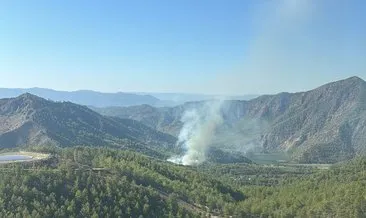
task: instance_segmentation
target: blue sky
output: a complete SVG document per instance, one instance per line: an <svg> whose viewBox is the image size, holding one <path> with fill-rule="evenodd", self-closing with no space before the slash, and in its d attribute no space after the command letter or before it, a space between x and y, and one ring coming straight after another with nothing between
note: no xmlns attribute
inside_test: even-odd
<svg viewBox="0 0 366 218"><path fill-rule="evenodd" d="M71 0L57 1L39 0L27 1L8 0L0 2L0 87L41 87L62 90L88 89L107 92L126 91L151 92L175 92L225 94L257 94L300 91L313 88L324 83L356 75L366 80L366 2L362 0L197 0L118 1Z"/></svg>

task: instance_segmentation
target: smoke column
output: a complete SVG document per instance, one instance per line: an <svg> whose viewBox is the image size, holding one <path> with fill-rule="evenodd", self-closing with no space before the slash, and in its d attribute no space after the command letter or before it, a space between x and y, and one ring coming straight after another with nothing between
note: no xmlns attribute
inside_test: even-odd
<svg viewBox="0 0 366 218"><path fill-rule="evenodd" d="M173 157L167 160L178 164L189 165L196 165L200 164L205 161L206 157L206 153L211 143L211 141L214 137L216 129L223 121L221 113L221 108L222 102L220 99L219 101L209 102L205 103L202 107L189 110L185 112L181 120L183 122L183 126L180 132L177 143L178 145L182 145L186 150L185 154L180 157Z"/></svg>
<svg viewBox="0 0 366 218"><path fill-rule="evenodd" d="M341 80L347 72L354 72L360 74L365 71L365 33L340 35L338 29L348 30L344 23L339 23L337 18L347 19L355 16L355 12L350 11L351 7L347 7L348 2L324 0L276 0L272 1L261 1L252 8L255 12L251 17L252 27L248 32L252 33L247 46L240 61L232 67L227 65L228 69L218 73L200 86L204 90L200 92L214 92L228 95L246 93L267 93L280 92L284 90L292 91L307 90L304 81L309 81L309 71L313 75L317 75L317 79L311 79L311 83L315 86L328 82L336 73ZM184 125L179 136L178 145L183 145L186 150L184 156L171 158L170 161L187 165L198 164L204 161L207 150L212 142L216 129L223 121L219 112L222 103L215 103L216 105L206 105L201 108L186 111L182 119ZM233 143L236 139L240 143L247 141L240 137L243 133L239 132L234 136L227 134L218 135L221 141ZM356 52L360 55L345 55L347 51ZM361 17L362 11L358 10L356 14ZM362 29L362 22L360 18L359 28ZM327 11L332 11L332 13L323 13ZM231 129L226 133L232 133ZM258 129L262 129L259 125Z"/></svg>

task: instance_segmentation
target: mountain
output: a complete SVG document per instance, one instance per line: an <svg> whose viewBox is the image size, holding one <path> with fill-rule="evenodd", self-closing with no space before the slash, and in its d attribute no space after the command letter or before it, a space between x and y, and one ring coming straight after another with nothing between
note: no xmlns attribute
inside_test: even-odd
<svg viewBox="0 0 366 218"><path fill-rule="evenodd" d="M97 107L120 106L127 106L145 104L154 105L159 104L160 100L150 95L145 95L130 93L124 93L120 92L116 93L104 93L86 90L82 90L69 92L65 91L57 91L50 89L37 88L23 89L12 89L0 88L0 98L6 98L15 97L25 93L30 93L46 99L49 99L55 101L69 101L77 104L86 105L91 105Z"/></svg>
<svg viewBox="0 0 366 218"><path fill-rule="evenodd" d="M162 158L166 158L170 155L181 153L181 149L175 146L177 139L172 135L161 132L138 121L130 119L104 116L92 110L87 107L68 102L57 102L49 101L31 94L27 93L15 98L0 99L0 149L29 146L43 146L53 145L61 147L72 147L80 145L85 146L105 146L119 148L126 148L152 156ZM212 162L223 162L227 163L236 162L251 162L248 158L234 154L212 149L209 152L209 156L208 160Z"/></svg>
<svg viewBox="0 0 366 218"><path fill-rule="evenodd" d="M222 115L225 121L223 126L219 130L214 141L216 145L225 148L245 151L250 148L258 148L266 152L288 152L294 161L309 163L331 163L351 158L356 155L366 153L366 145L365 141L366 129L366 82L356 76L347 79L334 82L306 92L294 93L282 93L275 95L264 95L248 101L229 100L224 102L221 109ZM181 118L184 112L193 108L199 108L208 102L188 102L180 106L157 108L145 105L128 107L97 109L100 113L110 115L137 120L157 130L177 136L182 125Z"/></svg>
<svg viewBox="0 0 366 218"><path fill-rule="evenodd" d="M276 117L271 126L271 130L266 133L263 138L263 146L268 150L281 148L279 149L290 151L296 159L308 162L332 162L339 161L350 158L357 154L366 153L365 135L366 131L365 127L366 121L366 83L361 78L353 77L348 79L327 84L309 92L278 96L276 100L276 108L271 108L264 111L268 117Z"/></svg>
<svg viewBox="0 0 366 218"><path fill-rule="evenodd" d="M104 114L108 116L118 117L131 119L139 121L150 127L157 129L160 131L165 132L177 136L181 128L181 124L180 119L182 115L185 110L185 106L183 105L178 106L174 107L161 107L159 108L148 105L144 105L127 107L117 107L97 108L93 107L91 108L99 113Z"/></svg>
<svg viewBox="0 0 366 218"><path fill-rule="evenodd" d="M7 148L30 145L47 145L51 144L63 147L69 146L82 145L96 146L131 147L143 149L156 148L167 148L174 144L176 140L173 136L159 132L139 122L129 119L113 118L100 115L87 107L68 102L57 102L49 101L31 94L27 93L15 98L0 99L0 148Z"/></svg>

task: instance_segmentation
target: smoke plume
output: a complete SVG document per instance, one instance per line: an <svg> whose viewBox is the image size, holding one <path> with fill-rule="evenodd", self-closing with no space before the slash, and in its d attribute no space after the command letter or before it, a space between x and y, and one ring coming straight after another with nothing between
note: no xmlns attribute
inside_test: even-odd
<svg viewBox="0 0 366 218"><path fill-rule="evenodd" d="M212 102L206 102L202 107L198 108L191 109L186 111L182 117L183 126L178 137L177 144L183 146L185 150L185 154L182 156L173 157L167 160L176 163L186 165L196 165L200 164L205 161L206 157L206 153L214 137L216 129L223 121L221 113L221 109L222 101L214 101Z"/></svg>
<svg viewBox="0 0 366 218"><path fill-rule="evenodd" d="M215 73L213 77L200 86L202 92L213 92L228 95L246 93L269 93L287 91L299 91L309 89L308 85L315 87L335 79L335 74L338 79L344 78L350 71L357 75L361 75L365 68L365 33L359 31L359 34L340 33L339 30L349 30L345 22L339 22L337 17L350 18L358 15L361 19L362 10L353 11L354 7L347 7L348 4L341 1L313 0L276 0L274 1L261 1L252 8L254 12L250 18L252 25L247 38L248 42L243 50L243 55L236 64L221 72ZM222 117L220 112L221 102L215 105L211 103L202 107L186 111L182 119L184 125L179 136L178 145L182 145L187 150L183 156L173 157L170 161L187 165L198 164L204 161L207 150L210 145L222 148L239 148L245 152L260 145L259 141L263 131L268 125L259 121L241 120L233 126L222 128L215 134L217 128L221 127ZM358 23L353 25L362 29L362 20ZM309 72L318 78L309 80ZM227 115L225 112L225 120L234 114Z"/></svg>

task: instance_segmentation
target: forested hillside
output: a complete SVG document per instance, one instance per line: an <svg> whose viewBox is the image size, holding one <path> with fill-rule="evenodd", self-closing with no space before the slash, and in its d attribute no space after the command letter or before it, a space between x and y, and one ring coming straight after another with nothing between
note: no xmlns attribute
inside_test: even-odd
<svg viewBox="0 0 366 218"><path fill-rule="evenodd" d="M54 157L46 161L33 164L8 164L0 165L0 217L191 217L199 217L210 215L242 217L363 217L366 211L366 200L364 194L364 188L366 184L366 158L360 158L333 167L329 170L320 171L305 167L272 167L252 164L204 165L197 167L188 167L176 165L132 152L107 149L78 147L51 151Z"/></svg>
<svg viewBox="0 0 366 218"><path fill-rule="evenodd" d="M234 187L240 187L241 192L245 194L246 199L235 204L229 205L224 209L224 214L236 214L236 217L243 217L243 215L250 217L335 217L339 218L348 217L365 217L366 213L366 198L365 194L366 180L366 157L360 157L348 162L335 165L328 170L315 170L311 167L285 167L274 168L261 166L235 165L217 166L208 170L210 175L214 175L226 184L235 184Z"/></svg>
<svg viewBox="0 0 366 218"><path fill-rule="evenodd" d="M45 163L40 163L36 166L24 164L20 165L16 164L0 165L1 178L0 183L0 217L9 217L14 216L27 217L108 217L129 216L136 217L140 216L147 217L182 217L186 215L193 217L207 213L206 205L210 206L212 210L221 210L225 202L233 202L244 199L244 195L231 187L197 172L193 169L180 166L150 158L137 153L126 151L115 151L107 149L80 148L57 151L54 158Z"/></svg>

